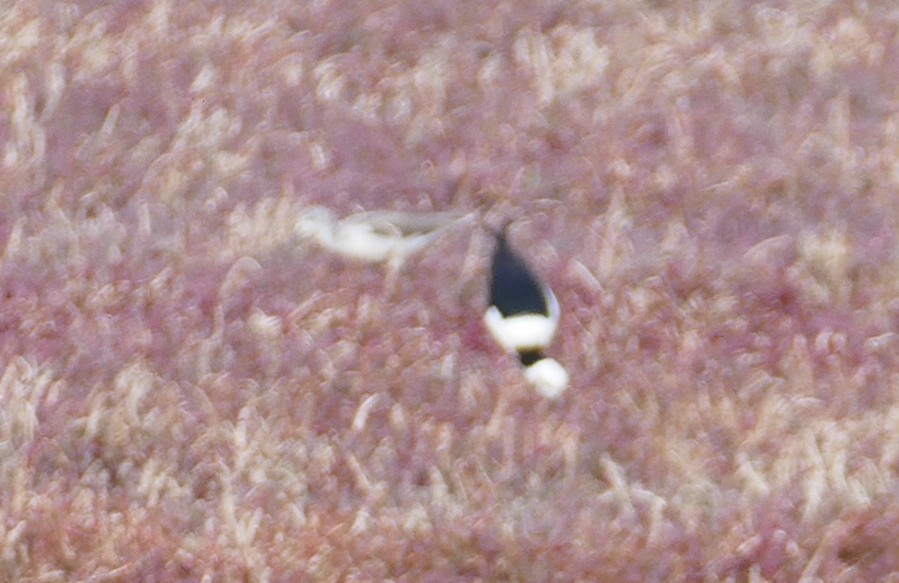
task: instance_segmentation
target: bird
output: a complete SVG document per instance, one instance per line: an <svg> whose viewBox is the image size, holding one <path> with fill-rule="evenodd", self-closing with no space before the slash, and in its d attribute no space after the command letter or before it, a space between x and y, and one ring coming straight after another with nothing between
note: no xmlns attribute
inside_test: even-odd
<svg viewBox="0 0 899 583"><path fill-rule="evenodd" d="M543 352L550 344L557 329L561 313L559 302L549 286L540 280L524 259L511 248L507 236L508 225L495 233L496 245L492 260L489 289L489 305L483 317L484 325L496 342L508 353L516 354L524 369L525 376L540 394L548 398L558 398L566 389L570 378L564 367L555 360L545 356Z"/></svg>
<svg viewBox="0 0 899 583"><path fill-rule="evenodd" d="M348 258L366 263L387 263L388 269L385 284L385 290L392 290L395 286L398 272L407 258L432 243L451 226L473 217L474 213L465 214L453 211L433 212L409 212L382 210L364 211L338 219L332 209L314 204L300 213L295 230L300 237L313 240L323 248Z"/></svg>
<svg viewBox="0 0 899 583"><path fill-rule="evenodd" d="M377 263L401 260L425 247L440 235L449 226L468 216L452 211L419 213L379 210L362 212L338 219L332 209L316 205L307 208L300 215L296 225L296 231L300 236L313 239L322 247L347 257L369 263Z"/></svg>

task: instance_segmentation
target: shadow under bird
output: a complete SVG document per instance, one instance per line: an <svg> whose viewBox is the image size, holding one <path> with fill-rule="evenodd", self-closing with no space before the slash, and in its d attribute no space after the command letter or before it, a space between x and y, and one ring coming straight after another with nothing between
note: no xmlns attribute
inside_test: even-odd
<svg viewBox="0 0 899 583"><path fill-rule="evenodd" d="M561 395L567 387L569 380L568 372L554 359L544 356L543 350L549 346L555 334L560 319L560 307L557 299L550 288L538 278L524 260L509 246L505 230L496 233L496 248L494 252L491 272L489 306L484 316L485 326L496 341L507 352L516 354L524 368L525 375L539 393L548 398L555 398Z"/></svg>

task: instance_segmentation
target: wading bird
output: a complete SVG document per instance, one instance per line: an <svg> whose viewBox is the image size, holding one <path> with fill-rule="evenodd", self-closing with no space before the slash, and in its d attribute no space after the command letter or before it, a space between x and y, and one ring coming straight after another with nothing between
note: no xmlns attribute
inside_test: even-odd
<svg viewBox="0 0 899 583"><path fill-rule="evenodd" d="M349 258L369 263L388 263L388 273L385 288L389 290L393 288L397 273L407 257L429 245L451 226L467 218L472 218L474 214L463 215L455 212L422 212L418 213L380 210L362 212L338 219L330 209L322 206L311 206L301 213L296 226L296 233L302 237L312 239L321 247Z"/></svg>
<svg viewBox="0 0 899 583"><path fill-rule="evenodd" d="M569 379L567 371L554 359L544 356L543 351L551 342L558 326L560 315L560 307L557 299L550 288L538 278L526 263L509 245L505 229L496 233L496 248L494 253L491 272L489 306L484 316L484 323L490 333L500 346L508 352L516 354L524 368L526 377L543 396L553 399L561 395L567 387Z"/></svg>

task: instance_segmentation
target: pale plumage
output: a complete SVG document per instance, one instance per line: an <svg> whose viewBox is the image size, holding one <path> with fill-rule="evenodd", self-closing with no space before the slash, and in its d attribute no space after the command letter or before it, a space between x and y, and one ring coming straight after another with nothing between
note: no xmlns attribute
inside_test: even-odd
<svg viewBox="0 0 899 583"><path fill-rule="evenodd" d="M367 211L338 219L331 210L321 206L314 206L304 210L297 223L297 232L300 236L311 238L324 248L350 258L371 263L398 261L426 246L442 234L446 228L467 217L455 212L436 212L414 213L394 211Z"/></svg>

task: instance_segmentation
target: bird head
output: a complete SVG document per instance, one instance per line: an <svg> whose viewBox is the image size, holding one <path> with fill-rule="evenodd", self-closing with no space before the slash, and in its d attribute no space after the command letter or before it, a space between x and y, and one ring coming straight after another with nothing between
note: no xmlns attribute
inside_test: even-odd
<svg viewBox="0 0 899 583"><path fill-rule="evenodd" d="M563 394L566 389L569 382L569 376L566 370L555 360L551 358L544 358L525 368L525 376L542 396L552 399L557 398Z"/></svg>

